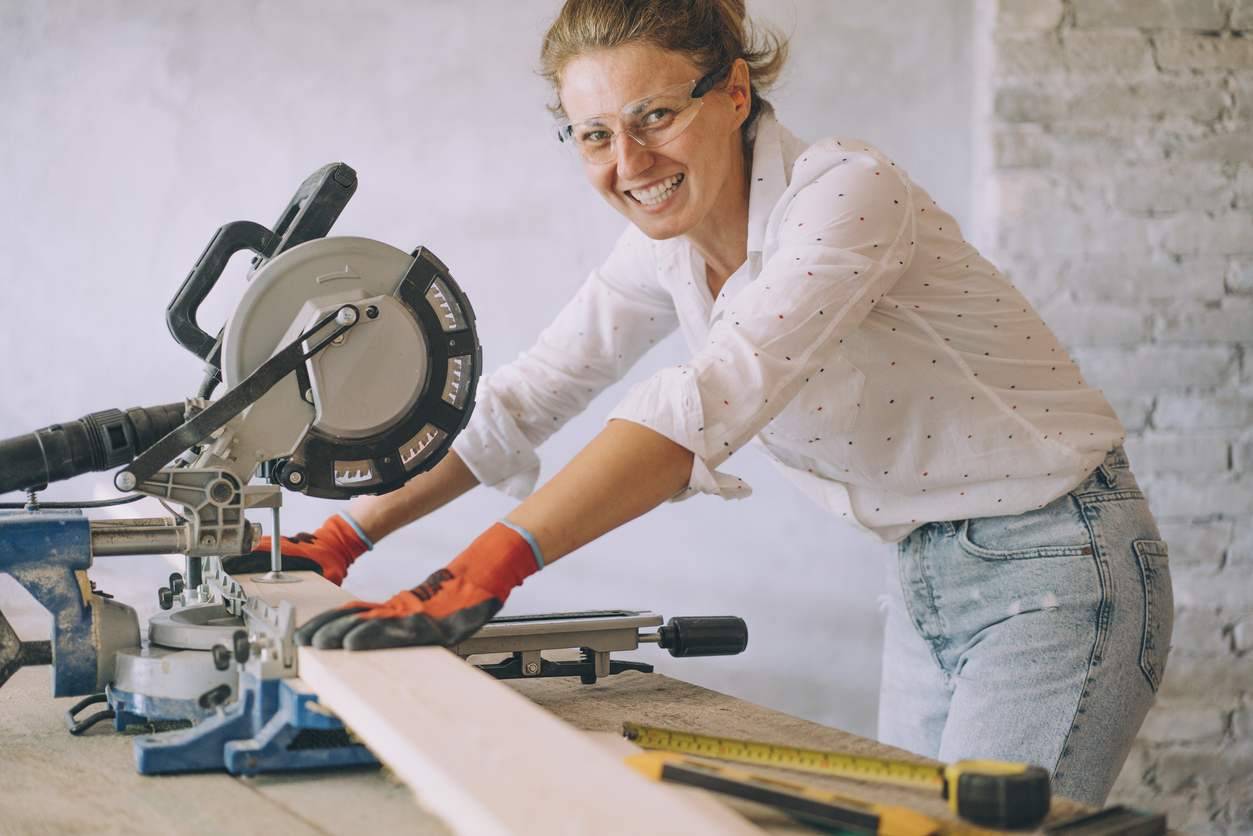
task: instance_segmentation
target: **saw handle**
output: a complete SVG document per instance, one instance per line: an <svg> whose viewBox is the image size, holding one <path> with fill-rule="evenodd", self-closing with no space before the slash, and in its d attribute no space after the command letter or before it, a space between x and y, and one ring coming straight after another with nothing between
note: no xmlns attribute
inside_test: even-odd
<svg viewBox="0 0 1253 836"><path fill-rule="evenodd" d="M220 227L167 308L166 320L171 333L179 344L202 359L208 360L218 341L199 327L196 317L199 307L215 286L231 256L246 248L266 258L272 255L281 238L262 225L249 221L236 221Z"/></svg>

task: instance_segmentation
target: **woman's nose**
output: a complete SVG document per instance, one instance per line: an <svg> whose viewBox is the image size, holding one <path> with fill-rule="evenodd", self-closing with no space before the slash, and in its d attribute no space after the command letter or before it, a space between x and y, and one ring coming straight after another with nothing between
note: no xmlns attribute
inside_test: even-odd
<svg viewBox="0 0 1253 836"><path fill-rule="evenodd" d="M653 163L653 155L648 149L624 131L615 138L616 165L619 177L623 179L630 179L647 170Z"/></svg>

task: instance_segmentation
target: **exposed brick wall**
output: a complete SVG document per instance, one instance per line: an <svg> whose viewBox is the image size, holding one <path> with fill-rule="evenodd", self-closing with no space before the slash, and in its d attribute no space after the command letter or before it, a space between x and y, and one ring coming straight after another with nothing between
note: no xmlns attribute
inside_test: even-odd
<svg viewBox="0 0 1253 836"><path fill-rule="evenodd" d="M978 241L1029 296L1080 363L1089 382L1105 391L1129 430L1127 450L1169 545L1178 612L1166 679L1110 800L1167 812L1173 827L1197 833L1253 833L1253 37L1253 0L983 0L980 17L982 101Z"/></svg>

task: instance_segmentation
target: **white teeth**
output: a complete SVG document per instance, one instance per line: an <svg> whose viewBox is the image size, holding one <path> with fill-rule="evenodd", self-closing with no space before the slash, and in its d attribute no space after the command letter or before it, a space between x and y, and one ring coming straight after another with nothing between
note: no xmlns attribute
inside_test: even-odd
<svg viewBox="0 0 1253 836"><path fill-rule="evenodd" d="M685 175L677 174L648 189L637 191L628 189L628 194L637 201L644 205L651 205L659 202L668 197L683 180Z"/></svg>

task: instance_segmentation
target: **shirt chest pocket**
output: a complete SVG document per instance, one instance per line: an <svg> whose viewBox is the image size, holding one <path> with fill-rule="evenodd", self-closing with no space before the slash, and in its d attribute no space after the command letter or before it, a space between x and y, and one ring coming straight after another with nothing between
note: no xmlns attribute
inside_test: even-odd
<svg viewBox="0 0 1253 836"><path fill-rule="evenodd" d="M809 381L789 404L764 430L769 434L806 443L817 443L851 431L856 423L865 377L862 372L842 355L838 355L811 376Z"/></svg>

